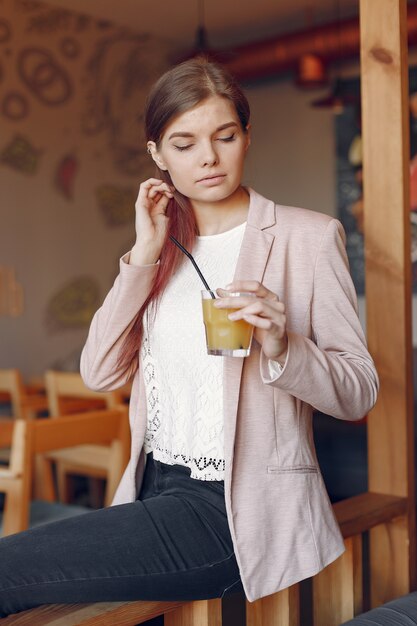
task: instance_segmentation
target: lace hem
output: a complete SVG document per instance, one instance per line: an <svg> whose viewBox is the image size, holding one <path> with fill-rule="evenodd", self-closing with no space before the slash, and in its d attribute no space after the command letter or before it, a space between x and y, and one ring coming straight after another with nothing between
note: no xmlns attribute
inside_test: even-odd
<svg viewBox="0 0 417 626"><path fill-rule="evenodd" d="M157 447L152 447L145 444L144 448L146 453L152 452L155 460L171 465L178 464L191 468L191 473L190 477L200 480L209 481L217 481L224 480L225 462L223 459L217 459L202 457L198 459L182 454L177 454L166 449L162 450Z"/></svg>

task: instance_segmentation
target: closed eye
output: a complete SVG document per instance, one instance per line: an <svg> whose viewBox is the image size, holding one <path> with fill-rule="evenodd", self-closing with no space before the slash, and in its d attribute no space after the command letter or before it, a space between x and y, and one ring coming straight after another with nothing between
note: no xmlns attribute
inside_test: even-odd
<svg viewBox="0 0 417 626"><path fill-rule="evenodd" d="M235 138L235 133L233 133L233 134L227 137L223 137L219 138L220 141L225 142L230 142L234 140Z"/></svg>
<svg viewBox="0 0 417 626"><path fill-rule="evenodd" d="M174 144L174 148L179 151L183 151L187 150L192 147L193 144L191 144L184 146L178 146Z"/></svg>
<svg viewBox="0 0 417 626"><path fill-rule="evenodd" d="M226 137L219 137L218 140L224 142L231 142L235 140L235 132L231 135ZM185 151L191 148L195 144L190 144L183 146L179 146L174 144L174 148L179 151Z"/></svg>

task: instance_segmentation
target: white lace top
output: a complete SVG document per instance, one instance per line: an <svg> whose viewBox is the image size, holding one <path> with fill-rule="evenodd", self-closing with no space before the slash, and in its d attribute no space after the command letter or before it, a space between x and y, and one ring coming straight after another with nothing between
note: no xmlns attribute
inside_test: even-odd
<svg viewBox="0 0 417 626"><path fill-rule="evenodd" d="M145 439L145 452L152 451L155 459L168 464L180 464L191 468L191 478L206 480L224 480L223 401L223 357L207 355L201 303L201 291L204 287L192 263L187 259L171 280L160 301L155 319L149 312L144 317L144 332L141 350L141 358L147 396L147 429ZM215 235L198 237L193 251L193 255L211 289L225 286L232 281L245 228L245 223L226 232Z"/></svg>

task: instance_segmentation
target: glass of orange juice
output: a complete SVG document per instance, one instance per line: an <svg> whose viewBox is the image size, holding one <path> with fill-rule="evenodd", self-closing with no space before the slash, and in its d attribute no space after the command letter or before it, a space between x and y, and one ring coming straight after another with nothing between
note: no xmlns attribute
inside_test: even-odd
<svg viewBox="0 0 417 626"><path fill-rule="evenodd" d="M206 335L207 351L208 355L233 356L244 357L250 354L251 345L254 326L243 320L232 321L227 317L235 309L231 308L220 309L213 306L215 292L205 290L201 290L202 297L203 317ZM245 296L254 296L250 293L233 292L235 293L228 293L228 297Z"/></svg>

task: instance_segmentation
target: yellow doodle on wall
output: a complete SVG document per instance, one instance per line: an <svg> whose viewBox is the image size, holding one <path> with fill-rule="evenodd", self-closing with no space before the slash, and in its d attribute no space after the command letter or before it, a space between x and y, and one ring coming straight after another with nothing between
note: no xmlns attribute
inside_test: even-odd
<svg viewBox="0 0 417 626"><path fill-rule="evenodd" d="M135 210L134 209L137 193L134 188L128 187L123 187L112 184L102 184L96 190L96 196L98 204L107 225L111 227L121 226L127 224L134 223Z"/></svg>
<svg viewBox="0 0 417 626"><path fill-rule="evenodd" d="M23 289L21 284L16 280L15 271L13 267L0 266L0 317L10 317L15 318L20 316L23 312L24 302Z"/></svg>
<svg viewBox="0 0 417 626"><path fill-rule="evenodd" d="M46 322L49 330L53 331L67 329L82 328L89 325L96 309L99 303L99 286L95 278L87 276L81 276L73 279L56 292L51 299L47 311Z"/></svg>
<svg viewBox="0 0 417 626"><path fill-rule="evenodd" d="M0 162L5 164L22 173L34 175L37 170L41 151L36 149L26 137L20 135L16 135L4 149L0 155Z"/></svg>

